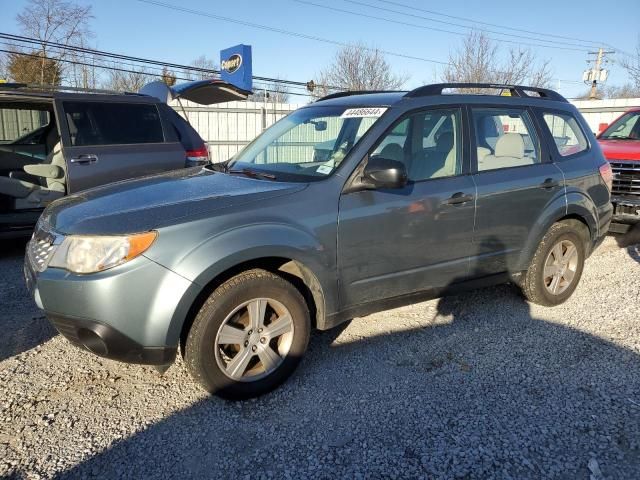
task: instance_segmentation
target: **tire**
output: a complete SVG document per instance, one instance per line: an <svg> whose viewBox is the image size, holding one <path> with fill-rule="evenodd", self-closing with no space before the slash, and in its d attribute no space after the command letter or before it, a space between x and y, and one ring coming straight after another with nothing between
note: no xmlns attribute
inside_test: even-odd
<svg viewBox="0 0 640 480"><path fill-rule="evenodd" d="M523 294L530 302L545 306L556 306L566 301L574 292L580 280L583 270L586 253L585 249L587 232L583 224L574 220L553 224L542 239L531 261L528 269L524 274L521 280L521 286ZM571 246L575 247L575 257L567 258L571 251ZM562 260L556 262L556 257ZM549 275L554 272L553 276Z"/></svg>
<svg viewBox="0 0 640 480"><path fill-rule="evenodd" d="M200 309L188 334L185 347L185 363L193 378L210 393L229 400L242 400L262 395L278 387L294 372L307 348L310 331L310 314L304 298L294 286L279 276L264 270L255 269L244 272L230 279L215 290Z"/></svg>

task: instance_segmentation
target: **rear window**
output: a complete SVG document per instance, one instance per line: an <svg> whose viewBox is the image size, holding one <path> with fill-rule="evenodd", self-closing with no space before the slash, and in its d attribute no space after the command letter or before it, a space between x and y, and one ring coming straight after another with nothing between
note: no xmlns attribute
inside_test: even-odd
<svg viewBox="0 0 640 480"><path fill-rule="evenodd" d="M588 146L587 140L578 124L576 119L570 114L555 112L544 112L543 117L551 133L559 153L562 156L569 156L587 150Z"/></svg>
<svg viewBox="0 0 640 480"><path fill-rule="evenodd" d="M191 125L186 120L170 107L163 105L159 106L165 111L171 124L173 127L179 140L186 150L194 150L200 148L204 145L204 141Z"/></svg>
<svg viewBox="0 0 640 480"><path fill-rule="evenodd" d="M151 104L102 103L97 102L64 102L65 114L69 129L72 146L106 145L160 143L165 142L159 114L156 106Z"/></svg>

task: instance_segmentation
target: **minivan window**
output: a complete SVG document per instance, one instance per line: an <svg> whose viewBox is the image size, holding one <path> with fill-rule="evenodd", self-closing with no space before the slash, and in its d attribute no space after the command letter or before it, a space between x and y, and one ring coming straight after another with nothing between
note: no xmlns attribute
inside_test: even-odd
<svg viewBox="0 0 640 480"><path fill-rule="evenodd" d="M588 142L576 120L572 115L563 113L555 113L544 112L543 117L551 133L560 155L563 156L569 156L584 151L588 148Z"/></svg>
<svg viewBox="0 0 640 480"><path fill-rule="evenodd" d="M63 106L69 129L72 146L109 145L159 143L165 142L157 106L150 104L108 103L97 102L64 102Z"/></svg>
<svg viewBox="0 0 640 480"><path fill-rule="evenodd" d="M4 105L0 107L0 144L29 145L38 143L38 132L42 132L47 131L51 121L51 114L48 109L22 108L18 108Z"/></svg>
<svg viewBox="0 0 640 480"><path fill-rule="evenodd" d="M536 164L540 162L541 157L539 143L533 123L527 111L523 109L505 108L473 108L473 119L476 131L476 139L478 171L483 171ZM496 124L502 128L495 128Z"/></svg>

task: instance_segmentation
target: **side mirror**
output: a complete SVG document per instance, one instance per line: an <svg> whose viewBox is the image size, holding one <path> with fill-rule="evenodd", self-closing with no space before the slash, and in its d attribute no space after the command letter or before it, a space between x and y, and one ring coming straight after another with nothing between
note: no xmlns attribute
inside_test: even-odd
<svg viewBox="0 0 640 480"><path fill-rule="evenodd" d="M370 156L363 172L363 182L370 188L380 188L387 189L402 188L407 184L408 176L406 168L403 162L377 156Z"/></svg>
<svg viewBox="0 0 640 480"><path fill-rule="evenodd" d="M327 121L315 121L314 124L315 131L321 132L327 130L327 125L328 127Z"/></svg>
<svg viewBox="0 0 640 480"><path fill-rule="evenodd" d="M598 129L598 135L605 131L608 127L609 126L608 123L600 123Z"/></svg>

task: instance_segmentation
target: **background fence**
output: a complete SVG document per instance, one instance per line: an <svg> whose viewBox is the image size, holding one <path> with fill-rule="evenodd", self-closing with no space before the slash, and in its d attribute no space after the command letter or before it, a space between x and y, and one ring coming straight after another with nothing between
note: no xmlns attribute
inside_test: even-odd
<svg viewBox="0 0 640 480"><path fill-rule="evenodd" d="M214 163L226 160L234 155L264 130L286 115L302 106L302 104L273 104L257 102L231 102L210 106L205 106L187 101L182 101L182 108L176 101L170 104L179 114L186 117L189 122L209 146L210 157Z"/></svg>
<svg viewBox="0 0 640 480"><path fill-rule="evenodd" d="M223 161L231 157L263 131L280 119L304 104L275 104L256 102L232 102L211 106L204 106L190 102L183 101L184 111L176 101L171 106L181 115L186 116L189 122L209 145L210 158L215 162ZM585 117L593 132L598 133L600 124L609 123L625 111L632 107L640 107L640 99L617 99L613 100L582 100L573 102ZM47 112L21 111L0 108L0 143L12 141L40 126L48 123ZM292 138L292 145L297 140Z"/></svg>

